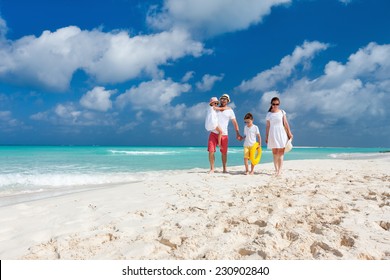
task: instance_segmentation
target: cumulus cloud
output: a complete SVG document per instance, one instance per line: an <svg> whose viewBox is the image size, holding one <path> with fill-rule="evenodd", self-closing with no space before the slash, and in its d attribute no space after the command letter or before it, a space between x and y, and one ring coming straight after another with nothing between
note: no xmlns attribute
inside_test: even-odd
<svg viewBox="0 0 390 280"><path fill-rule="evenodd" d="M243 81L239 87L237 87L238 90L243 92L248 91L265 91L269 90L279 83L284 81L290 77L296 67L301 64L308 65L317 53L328 48L328 45L317 41L312 42L306 42L301 46L297 46L291 55L285 56L281 61L279 65L275 66L271 69L262 72L258 74L253 78L247 81Z"/></svg>
<svg viewBox="0 0 390 280"><path fill-rule="evenodd" d="M8 28L5 20L0 17L0 43L1 45L1 41L5 40L7 32L8 32Z"/></svg>
<svg viewBox="0 0 390 280"><path fill-rule="evenodd" d="M74 26L69 26L52 32L44 31L39 37L27 36L15 41L7 41L0 45L0 79L12 82L17 81L21 83L46 88L57 91L63 91L67 89L75 71L81 69L100 83L112 83L123 82L144 75L155 77L160 75L159 66L188 55L199 57L205 52L203 44L190 38L189 34L182 30L175 29L151 35L140 35L132 37L125 31L105 33L99 30L86 31ZM0 22L0 31L3 33L5 23Z"/></svg>
<svg viewBox="0 0 390 280"><path fill-rule="evenodd" d="M80 104L84 107L88 109L100 111L104 112L107 111L112 108L112 102L110 98L116 91L114 90L107 90L103 87L96 87L90 91L87 92L80 100Z"/></svg>
<svg viewBox="0 0 390 280"><path fill-rule="evenodd" d="M219 76L211 75L207 74L203 76L201 82L197 82L196 85L197 89L201 91L208 91L212 89L215 83L215 82L220 81L223 79L224 75L222 74Z"/></svg>
<svg viewBox="0 0 390 280"><path fill-rule="evenodd" d="M24 123L13 117L11 111L0 111L0 128L5 131L10 131L22 128L25 128Z"/></svg>
<svg viewBox="0 0 390 280"><path fill-rule="evenodd" d="M186 73L181 80L181 81L185 83L192 79L194 77L195 73L194 71L190 71L186 72Z"/></svg>
<svg viewBox="0 0 390 280"><path fill-rule="evenodd" d="M69 102L64 104L58 104L51 109L43 112L39 112L30 116L30 119L37 121L41 121L48 122L55 125L69 126L73 127L94 126L111 126L115 124L115 117L111 114L106 114L98 113L83 109L79 105L72 102Z"/></svg>
<svg viewBox="0 0 390 280"><path fill-rule="evenodd" d="M208 103L200 103L192 105L188 105L181 103L177 103L176 99L185 93L187 93L191 90L191 86L186 83L179 83L175 82L170 79L163 79L161 80L152 80L133 87L117 97L115 104L119 107L123 108L127 107L136 112L136 118L131 120L131 125L123 127L119 131L125 131L139 125L145 115L149 112L157 114L158 117L153 120L150 124L153 133L158 134L165 130L183 130L187 129L189 123L198 122L204 119Z"/></svg>
<svg viewBox="0 0 390 280"><path fill-rule="evenodd" d="M351 0L340 0L338 1L344 4L347 5L353 1Z"/></svg>
<svg viewBox="0 0 390 280"><path fill-rule="evenodd" d="M383 123L388 115L387 104L390 104L390 45L379 45L375 43L371 43L350 56L345 64L331 60L325 67L324 74L312 80L305 78L293 81L288 85L287 89L278 93L281 97L284 108L306 121L308 125L315 128L322 127L329 127L342 120L352 123L361 122L361 124L372 125ZM261 107L266 108L269 106L270 98L275 92L270 93L268 92L261 98ZM312 117L307 118L308 114Z"/></svg>
<svg viewBox="0 0 390 280"><path fill-rule="evenodd" d="M157 112L164 113L168 116L172 113L175 114L171 103L173 99L190 90L191 86L187 84L176 83L170 79L164 79L160 80L153 80L146 82L142 82L138 87L133 87L117 97L116 102L117 105L122 108L129 105L136 110Z"/></svg>
<svg viewBox="0 0 390 280"><path fill-rule="evenodd" d="M179 27L190 31L191 33L204 36L212 36L234 31L243 30L254 24L261 22L263 18L271 12L272 7L284 4L289 4L292 0L269 0L265 1L253 0L244 0L240 1L232 0L165 0L161 11L155 7L150 11L147 20L150 25L158 29L168 30L173 27Z"/></svg>

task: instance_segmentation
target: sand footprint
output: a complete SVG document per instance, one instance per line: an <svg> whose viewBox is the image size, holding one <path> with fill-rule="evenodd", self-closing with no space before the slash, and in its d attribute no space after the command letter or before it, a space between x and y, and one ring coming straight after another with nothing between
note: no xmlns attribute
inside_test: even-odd
<svg viewBox="0 0 390 280"><path fill-rule="evenodd" d="M333 248L332 248L327 244L323 242L314 242L310 247L311 254L312 254L314 258L318 258L324 253L331 253L336 256L339 257L343 257L343 254L339 251Z"/></svg>

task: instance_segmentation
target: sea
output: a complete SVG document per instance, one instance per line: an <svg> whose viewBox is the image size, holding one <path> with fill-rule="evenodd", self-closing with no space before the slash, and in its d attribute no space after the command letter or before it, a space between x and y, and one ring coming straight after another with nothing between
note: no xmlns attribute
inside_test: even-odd
<svg viewBox="0 0 390 280"><path fill-rule="evenodd" d="M209 169L207 147L178 147L104 146L0 146L0 206L75 192L121 184L128 184L145 180L151 176L157 176L167 170ZM340 148L318 147L296 147L285 155L285 160L321 159L349 159L374 157L390 150L389 148ZM228 156L228 166L236 166L243 165L243 147L229 147ZM260 164L272 162L272 152L264 147ZM221 168L220 152L216 152L216 168Z"/></svg>

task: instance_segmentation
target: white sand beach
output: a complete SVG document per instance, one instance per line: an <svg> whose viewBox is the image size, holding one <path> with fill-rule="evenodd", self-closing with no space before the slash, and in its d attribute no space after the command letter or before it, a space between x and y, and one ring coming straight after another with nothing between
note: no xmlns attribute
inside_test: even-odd
<svg viewBox="0 0 390 280"><path fill-rule="evenodd" d="M352 260L381 259L390 260L390 154L383 154L373 158L358 160L319 160L285 161L282 175L278 177L273 176L273 164L258 164L255 176L243 175L243 166L229 167L229 174L217 173L209 175L206 170L173 171L156 173L152 178L142 182L107 188L102 188L50 198L0 207L0 259L191 259L268 259L272 260L287 259L311 260L316 259L348 259Z"/></svg>

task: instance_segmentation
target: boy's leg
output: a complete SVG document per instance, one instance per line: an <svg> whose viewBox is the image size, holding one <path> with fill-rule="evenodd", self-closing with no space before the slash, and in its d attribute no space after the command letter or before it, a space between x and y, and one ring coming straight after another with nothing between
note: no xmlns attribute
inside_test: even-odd
<svg viewBox="0 0 390 280"><path fill-rule="evenodd" d="M245 172L246 175L250 174L249 173L248 162L248 158L244 158Z"/></svg>
<svg viewBox="0 0 390 280"><path fill-rule="evenodd" d="M254 173L254 166L255 165L251 164L251 170L250 174L253 175Z"/></svg>
<svg viewBox="0 0 390 280"><path fill-rule="evenodd" d="M248 159L250 154L250 150L249 147L244 146L244 158L245 172L246 176L249 172L248 163Z"/></svg>

